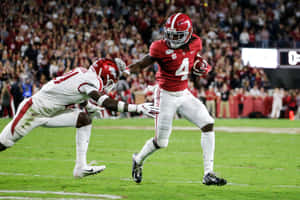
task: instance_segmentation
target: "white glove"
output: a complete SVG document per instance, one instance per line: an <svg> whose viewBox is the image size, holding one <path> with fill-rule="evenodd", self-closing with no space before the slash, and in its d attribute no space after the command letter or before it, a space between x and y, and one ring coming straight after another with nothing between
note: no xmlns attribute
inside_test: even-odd
<svg viewBox="0 0 300 200"><path fill-rule="evenodd" d="M98 118L96 119L102 118L102 114L101 110L102 111L105 109L94 104L89 101L88 102L85 108L86 108L87 111L89 115L93 118L96 117L94 118Z"/></svg>
<svg viewBox="0 0 300 200"><path fill-rule="evenodd" d="M145 103L141 104L129 104L128 107L128 111L131 112L136 112L142 114L144 114L151 117L155 118L155 114L158 114L159 112L159 107L153 106L153 103Z"/></svg>
<svg viewBox="0 0 300 200"><path fill-rule="evenodd" d="M120 76L125 74L130 75L130 73L129 69L126 65L126 64L123 60L119 58L115 58L114 60L117 65L118 68L120 72Z"/></svg>

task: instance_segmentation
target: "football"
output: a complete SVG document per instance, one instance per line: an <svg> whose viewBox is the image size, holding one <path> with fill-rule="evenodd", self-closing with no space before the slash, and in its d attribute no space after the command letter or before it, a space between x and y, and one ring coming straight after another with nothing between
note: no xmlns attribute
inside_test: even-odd
<svg viewBox="0 0 300 200"><path fill-rule="evenodd" d="M193 66L192 73L198 76L203 76L204 74L204 76L208 74L210 72L212 68L207 62L201 55L200 52L198 52L195 57Z"/></svg>

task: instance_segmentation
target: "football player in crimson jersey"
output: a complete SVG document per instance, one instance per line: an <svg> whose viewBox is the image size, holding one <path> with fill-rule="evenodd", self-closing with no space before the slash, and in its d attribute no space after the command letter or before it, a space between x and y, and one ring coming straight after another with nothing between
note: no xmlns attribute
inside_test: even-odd
<svg viewBox="0 0 300 200"><path fill-rule="evenodd" d="M164 39L155 41L151 44L149 54L139 61L128 66L131 72L137 73L147 66L157 62L159 66L156 76L158 86L154 94L154 105L160 108L160 113L156 115L155 122L155 136L147 141L139 153L133 155L132 177L135 182L140 183L142 180L142 168L144 161L147 157L158 149L167 147L170 134L172 130L172 123L175 113L178 112L201 129L202 133L201 138L201 143L203 151L204 173L203 184L210 185L226 185L226 180L218 177L214 174L213 169L215 142L215 134L213 128L214 120L209 114L206 108L202 102L191 94L188 89L188 77L191 71L197 75L206 75L211 68L199 53L202 49L202 43L200 37L194 34L191 20L187 15L180 13L176 13L168 18L164 27Z"/></svg>
<svg viewBox="0 0 300 200"><path fill-rule="evenodd" d="M126 112L134 112L146 114L151 116L159 111L149 103L139 104L128 104L124 102L115 100L102 93L104 89L107 89L118 80L120 74L124 72L126 65L121 59L117 58L113 60L107 59L98 59L90 66L88 70L84 68L77 68L67 73L52 80L43 86L41 90L37 92L34 96L24 100L20 105L16 114L12 121L2 130L0 137L0 152L12 146L20 139L29 133L33 129L40 126L49 127L76 127L76 163L73 173L74 177L80 178L86 176L98 173L104 170L106 166L91 166L87 164L86 157L92 125L91 114L100 110L99 106L106 108L113 111ZM69 106L75 104L80 104L86 107L83 109Z"/></svg>

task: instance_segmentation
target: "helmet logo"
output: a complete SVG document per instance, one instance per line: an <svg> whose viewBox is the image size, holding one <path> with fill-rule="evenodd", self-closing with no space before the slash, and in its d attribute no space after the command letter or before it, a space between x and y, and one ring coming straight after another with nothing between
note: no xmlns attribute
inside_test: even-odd
<svg viewBox="0 0 300 200"><path fill-rule="evenodd" d="M187 24L187 28L188 30L191 26L190 22L188 21L183 21L185 22L180 22L179 25L183 24Z"/></svg>
<svg viewBox="0 0 300 200"><path fill-rule="evenodd" d="M113 67L109 67L110 74L113 75L114 79L118 78L117 77L117 74L115 69Z"/></svg>

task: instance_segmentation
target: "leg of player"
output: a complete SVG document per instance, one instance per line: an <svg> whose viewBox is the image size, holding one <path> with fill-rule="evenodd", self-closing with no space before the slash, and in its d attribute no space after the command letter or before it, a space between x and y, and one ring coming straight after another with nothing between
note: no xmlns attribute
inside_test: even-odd
<svg viewBox="0 0 300 200"><path fill-rule="evenodd" d="M214 173L213 170L214 159L215 141L215 134L213 128L213 124L208 124L202 128L201 143L203 154L204 171L203 184L208 185L217 185L221 186L226 184L227 182L225 179L217 177Z"/></svg>
<svg viewBox="0 0 300 200"><path fill-rule="evenodd" d="M4 151L6 149L14 145L16 141L20 140L23 137L27 134L34 128L40 125L40 123L38 119L34 117L33 113L31 111L32 101L30 97L29 99L27 99L23 100L19 106L18 110L12 121L9 122L2 131L0 135L0 151Z"/></svg>
<svg viewBox="0 0 300 200"><path fill-rule="evenodd" d="M213 130L213 124L208 124L202 128L201 143L202 148L203 152L203 158L204 170L204 174L207 174L213 172L214 157L215 143L215 134Z"/></svg>
<svg viewBox="0 0 300 200"><path fill-rule="evenodd" d="M136 183L140 183L142 180L142 168L143 164L147 157L148 157L157 150L161 148L164 148L168 146L168 140L172 130L172 123L176 110L176 97L170 96L167 92L157 88L154 94L155 105L160 107L160 113L156 116L155 123L155 128L156 133L155 137L148 140L138 154L133 154L132 178Z"/></svg>
<svg viewBox="0 0 300 200"><path fill-rule="evenodd" d="M43 126L48 127L76 127L76 163L73 172L74 177L79 178L90 175L96 174L104 170L106 166L88 166L86 157L89 143L90 134L91 136L92 121L88 114L78 109L72 110L67 110L63 113L54 117L48 118L47 119L46 123L43 124Z"/></svg>
<svg viewBox="0 0 300 200"><path fill-rule="evenodd" d="M133 162L132 169L132 176L133 180L137 183L140 183L142 180L142 167L145 159L157 150L159 147L155 141L154 138L152 138L147 141L146 142L141 151L137 154L138 153L133 154L132 158Z"/></svg>
<svg viewBox="0 0 300 200"><path fill-rule="evenodd" d="M102 172L106 167L104 165L102 166L91 166L87 165L86 157L89 143L90 135L91 135L92 121L88 114L81 112L78 116L78 118L76 126L77 130L76 131L76 164L74 169L73 174L75 178L80 178Z"/></svg>
<svg viewBox="0 0 300 200"><path fill-rule="evenodd" d="M201 144L203 152L204 173L203 184L210 185L222 185L226 184L226 180L216 177L213 172L214 157L215 143L215 134L213 128L214 123L214 119L211 117L203 103L187 91L187 94L182 97L184 103L180 106L179 111L186 119L193 123L200 128L202 132L201 139ZM194 109L197 108L197 110Z"/></svg>
<svg viewBox="0 0 300 200"><path fill-rule="evenodd" d="M0 137L0 151L4 151L5 150L9 147L11 147L14 143L15 142L11 141L10 137L11 131L10 133L12 122L11 122L5 126L5 127L2 131Z"/></svg>

